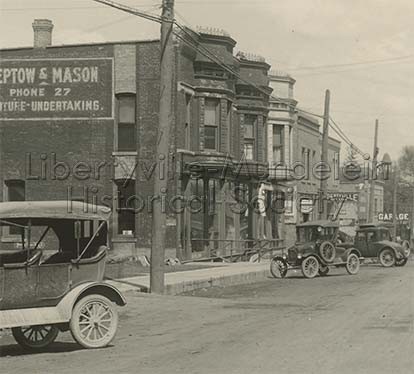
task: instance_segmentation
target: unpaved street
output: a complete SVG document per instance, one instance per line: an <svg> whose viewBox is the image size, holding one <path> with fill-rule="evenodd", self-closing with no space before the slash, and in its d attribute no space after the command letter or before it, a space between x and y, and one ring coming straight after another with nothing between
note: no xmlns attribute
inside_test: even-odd
<svg viewBox="0 0 414 374"><path fill-rule="evenodd" d="M23 353L10 337L0 338L0 373L238 373L336 373L377 373L410 374L414 366L414 265L411 261L405 268L386 269L375 266L364 266L358 276L350 277L341 269L333 271L328 277L305 280L297 273L284 280L269 279L264 282L251 285L197 292L195 296L161 297L131 293L127 295L129 304L121 313L121 325L114 345L106 349L90 351L80 349L66 333L46 352L34 354Z"/></svg>

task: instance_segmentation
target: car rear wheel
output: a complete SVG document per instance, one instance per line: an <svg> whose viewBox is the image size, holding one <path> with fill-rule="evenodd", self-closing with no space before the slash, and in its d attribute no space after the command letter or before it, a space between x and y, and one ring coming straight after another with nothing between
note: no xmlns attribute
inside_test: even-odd
<svg viewBox="0 0 414 374"><path fill-rule="evenodd" d="M360 266L360 260L358 256L354 253L351 253L347 258L346 266L345 266L348 273L348 274L353 275L357 274L359 272Z"/></svg>
<svg viewBox="0 0 414 374"><path fill-rule="evenodd" d="M314 256L307 256L302 262L301 267L304 277L309 278L313 278L318 274L319 270L319 263L318 259Z"/></svg>
<svg viewBox="0 0 414 374"><path fill-rule="evenodd" d="M277 256L279 257L274 257L271 261L270 267L270 271L273 277L276 278L285 278L286 275L288 270L288 265L286 261L286 260L281 257Z"/></svg>
<svg viewBox="0 0 414 374"><path fill-rule="evenodd" d="M328 241L324 241L326 242L322 242L319 248L319 253L321 257L325 262L329 263L334 261L336 254L336 250L334 244Z"/></svg>
<svg viewBox="0 0 414 374"><path fill-rule="evenodd" d="M396 261L396 259L394 251L390 248L386 248L382 250L379 255L379 260L382 266L387 267L391 267L395 265Z"/></svg>
<svg viewBox="0 0 414 374"><path fill-rule="evenodd" d="M12 334L15 339L19 345L26 349L41 349L45 348L54 342L59 333L59 329L53 325L39 325L37 326L27 326L12 328Z"/></svg>
<svg viewBox="0 0 414 374"><path fill-rule="evenodd" d="M329 267L327 266L320 266L319 273L320 276L327 276L329 272Z"/></svg>
<svg viewBox="0 0 414 374"><path fill-rule="evenodd" d="M402 267L406 265L408 261L408 257L406 257L399 260L396 260L395 265L395 266L400 267Z"/></svg>
<svg viewBox="0 0 414 374"><path fill-rule="evenodd" d="M114 304L107 298L101 295L89 295L83 298L76 303L73 309L72 316L70 323L70 329L73 337L79 344L85 348L101 348L106 346L112 341L115 336L118 324L118 313Z"/></svg>

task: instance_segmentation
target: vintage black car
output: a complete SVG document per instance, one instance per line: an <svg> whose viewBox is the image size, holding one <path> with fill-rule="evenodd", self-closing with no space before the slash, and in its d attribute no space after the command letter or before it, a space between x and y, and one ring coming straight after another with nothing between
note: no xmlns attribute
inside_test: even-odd
<svg viewBox="0 0 414 374"><path fill-rule="evenodd" d="M289 269L301 269L303 274L307 278L313 278L318 274L322 276L327 275L331 266L344 267L350 275L358 274L360 263L363 259L359 250L350 245L340 244L338 223L326 220L320 221L312 221L297 225L296 230L297 236L297 240L294 246L288 248L287 252L272 258L270 268L272 275L276 278L284 278Z"/></svg>
<svg viewBox="0 0 414 374"><path fill-rule="evenodd" d="M389 228L382 224L363 224L358 229L354 241L354 245L365 258L377 258L383 267L404 266L407 262L411 252L410 245L406 243L399 243L392 240L391 234Z"/></svg>

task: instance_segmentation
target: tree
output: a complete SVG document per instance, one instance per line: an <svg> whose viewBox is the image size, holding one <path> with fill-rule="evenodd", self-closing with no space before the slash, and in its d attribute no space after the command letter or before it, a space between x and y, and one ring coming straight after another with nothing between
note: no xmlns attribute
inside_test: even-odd
<svg viewBox="0 0 414 374"><path fill-rule="evenodd" d="M414 146L409 145L411 146L405 146L399 159L399 167L403 179L407 179L408 182L414 182Z"/></svg>

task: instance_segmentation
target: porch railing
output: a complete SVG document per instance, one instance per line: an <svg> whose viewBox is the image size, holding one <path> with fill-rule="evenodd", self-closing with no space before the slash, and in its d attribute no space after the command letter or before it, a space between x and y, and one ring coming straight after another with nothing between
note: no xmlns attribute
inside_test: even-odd
<svg viewBox="0 0 414 374"><path fill-rule="evenodd" d="M231 262L238 261L248 261L252 255L258 254L257 261L261 261L262 258L269 257L277 253L282 253L285 248L284 239L252 239L238 240L216 239L191 239L192 249L192 261L211 261L216 259L220 259Z"/></svg>

